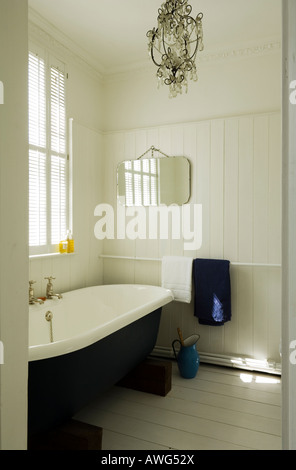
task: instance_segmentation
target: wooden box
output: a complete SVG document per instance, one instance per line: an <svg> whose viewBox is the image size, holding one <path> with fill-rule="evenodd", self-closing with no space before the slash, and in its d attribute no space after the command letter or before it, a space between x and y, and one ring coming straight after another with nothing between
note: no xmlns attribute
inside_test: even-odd
<svg viewBox="0 0 296 470"><path fill-rule="evenodd" d="M77 421L72 419L58 427L45 433L42 433L29 439L28 446L28 450L102 450L102 435L103 431L100 427Z"/></svg>
<svg viewBox="0 0 296 470"><path fill-rule="evenodd" d="M170 361L166 361L155 359L151 359L149 358L144 361L123 378L117 385L128 388L149 393L156 394L162 396L166 396L171 389L172 364Z"/></svg>

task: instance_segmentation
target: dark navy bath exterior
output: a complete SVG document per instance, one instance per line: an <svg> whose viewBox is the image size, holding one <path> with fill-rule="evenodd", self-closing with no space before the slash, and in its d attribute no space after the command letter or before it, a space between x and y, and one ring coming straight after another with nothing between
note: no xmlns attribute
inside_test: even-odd
<svg viewBox="0 0 296 470"><path fill-rule="evenodd" d="M29 436L52 428L70 418L93 399L116 383L150 354L156 343L161 313L161 308L158 309L98 341L80 350L57 356L29 362L28 415L28 432Z"/></svg>

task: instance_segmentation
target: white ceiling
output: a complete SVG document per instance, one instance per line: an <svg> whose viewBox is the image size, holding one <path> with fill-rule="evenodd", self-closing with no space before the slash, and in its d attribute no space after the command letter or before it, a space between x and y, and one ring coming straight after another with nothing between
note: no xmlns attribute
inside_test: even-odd
<svg viewBox="0 0 296 470"><path fill-rule="evenodd" d="M58 29L88 54L103 72L108 73L114 70L125 69L138 63L144 63L148 58L146 32L150 29L157 26L157 12L163 0L29 0L29 7L35 11ZM242 44L254 43L271 38L281 38L281 0L189 0L188 3L192 6L194 18L200 11L204 14L203 22L205 51L220 48L224 46L232 47Z"/></svg>

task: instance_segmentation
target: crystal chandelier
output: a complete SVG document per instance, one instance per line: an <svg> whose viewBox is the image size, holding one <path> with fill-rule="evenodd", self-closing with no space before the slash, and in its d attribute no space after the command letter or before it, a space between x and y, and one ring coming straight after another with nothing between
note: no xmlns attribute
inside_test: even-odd
<svg viewBox="0 0 296 470"><path fill-rule="evenodd" d="M195 62L197 51L203 51L203 39L202 22L203 14L199 13L195 20L191 15L192 9L187 0L167 0L161 6L158 11L158 26L147 32L147 36L149 39L148 47L153 63L158 67L157 74L160 83L164 83L169 86L170 92L170 97L175 97L178 93L182 93L182 87L184 87L186 92L188 87L188 78L196 81L197 77L196 66Z"/></svg>

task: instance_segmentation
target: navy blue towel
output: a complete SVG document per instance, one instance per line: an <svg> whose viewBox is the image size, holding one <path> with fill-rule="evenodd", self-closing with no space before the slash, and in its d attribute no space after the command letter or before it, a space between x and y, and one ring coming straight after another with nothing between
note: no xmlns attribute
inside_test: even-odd
<svg viewBox="0 0 296 470"><path fill-rule="evenodd" d="M231 298L230 275L229 268L231 263L227 260L203 259L195 259L193 262L193 274L195 291L194 308L194 314L199 320L200 324L216 326L222 325L231 319Z"/></svg>

